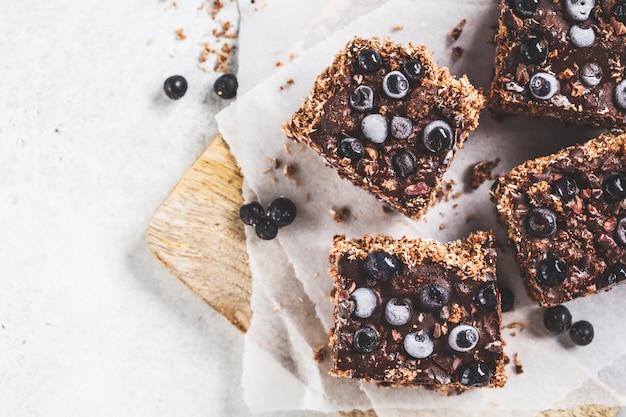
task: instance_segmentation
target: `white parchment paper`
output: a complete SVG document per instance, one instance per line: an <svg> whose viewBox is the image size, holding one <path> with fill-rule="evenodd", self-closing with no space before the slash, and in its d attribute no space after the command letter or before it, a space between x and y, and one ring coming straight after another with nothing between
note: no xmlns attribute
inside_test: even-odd
<svg viewBox="0 0 626 417"><path fill-rule="evenodd" d="M468 169L479 160L501 158L499 170L507 170L526 159L550 153L560 148L592 137L597 131L575 127L568 128L556 122L512 116L498 122L485 110L479 129L472 134L445 177L456 182L455 190L464 191L460 197L437 205L419 222L410 221L400 214L382 214L380 203L367 193L338 178L315 153L288 142L280 127L299 106L318 73L331 63L335 53L353 36L389 36L399 42L410 41L428 46L439 64L449 66L454 74L467 74L475 85L487 88L493 64L493 46L488 43L496 13L493 1L422 0L418 1L392 0L370 15L363 17L304 53L243 96L217 117L220 130L230 145L251 188L264 205L279 195L289 196L298 206L298 220L280 231L278 240L295 272L295 278L283 269L276 275L272 273L277 257L258 258L256 277L277 293L289 296L289 292L281 290L297 277L315 309L317 319L297 317L300 309L292 306L284 312L283 325L292 328L312 350L332 325L332 306L328 297L331 283L326 273L328 249L334 233L344 233L351 236L382 232L396 236L422 236L448 240L462 237L477 229L495 229L504 247L499 252L498 278L513 289L517 297L515 311L504 314L504 324L521 323L525 329L505 329L506 352L511 358L517 352L523 364L524 374L516 375L509 369L510 378L505 388L496 390L474 390L457 397L442 398L439 394L407 389L380 389L370 384L360 384L377 410L400 408L498 410L533 410L571 406L588 403L623 404L625 391L623 377L626 373L626 339L619 337L626 329L620 319L620 301L626 291L624 287L568 303L575 320L590 320L596 328L596 340L586 348L573 347L566 337L548 336L541 327L541 311L526 298L511 250L504 249L505 233L496 223L493 207L488 198L488 184L473 192L466 187ZM280 338L267 339L266 352L274 352L273 357L315 393L323 389L319 410L363 408L354 394L355 381L333 379L326 376L327 361L318 366L299 350L285 359ZM447 34L463 18L469 20L457 45L465 49L464 56L457 60L450 55L451 42ZM277 158L296 167L297 186L279 170L266 171L269 165L267 158ZM335 223L328 211L345 206L350 208L352 215L344 224ZM249 248L252 254L256 246L269 243L255 241ZM290 346L301 344L291 336ZM307 402L306 408L317 407ZM393 30L398 24L403 30ZM286 84L291 77L293 85Z"/></svg>

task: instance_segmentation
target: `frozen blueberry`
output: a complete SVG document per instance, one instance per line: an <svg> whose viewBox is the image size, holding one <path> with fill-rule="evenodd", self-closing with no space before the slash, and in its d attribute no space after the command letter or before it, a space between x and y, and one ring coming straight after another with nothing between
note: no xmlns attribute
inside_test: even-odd
<svg viewBox="0 0 626 417"><path fill-rule="evenodd" d="M275 238L278 232L278 226L268 219L264 219L260 221L255 225L255 232L257 236L261 239L266 240L271 240Z"/></svg>
<svg viewBox="0 0 626 417"><path fill-rule="evenodd" d="M515 299L513 291L508 288L504 287L500 287L499 290L501 297L501 312L507 312L512 310L514 306L514 299Z"/></svg>
<svg viewBox="0 0 626 417"><path fill-rule="evenodd" d="M252 226L256 225L264 216L264 210L262 206L257 202L252 202L242 206L239 212L240 218L244 224Z"/></svg>
<svg viewBox="0 0 626 417"><path fill-rule="evenodd" d="M370 141L378 144L382 143L386 140L388 133L388 126L387 119L383 115L379 114L369 114L362 119L361 126L361 130L364 136Z"/></svg>
<svg viewBox="0 0 626 417"><path fill-rule="evenodd" d="M428 310L434 310L439 309L448 304L450 296L449 291L444 287L435 283L431 283L421 287L418 291L417 295L417 299L421 307Z"/></svg>
<svg viewBox="0 0 626 417"><path fill-rule="evenodd" d="M591 323L585 320L581 320L573 324L569 330L569 334L572 341L577 345L581 346L585 346L591 343L594 337L594 329Z"/></svg>
<svg viewBox="0 0 626 417"><path fill-rule="evenodd" d="M626 264L618 263L611 266L605 271L603 275L602 282L603 286L613 285L619 282L626 280Z"/></svg>
<svg viewBox="0 0 626 417"><path fill-rule="evenodd" d="M164 83L163 87L164 91L168 98L175 100L182 98L185 94L187 90L188 86L186 79L182 76L178 75L174 75L167 78Z"/></svg>
<svg viewBox="0 0 626 417"><path fill-rule="evenodd" d="M412 314L412 309L410 300L403 298L393 298L389 300L385 307L385 318L388 323L395 326L400 326L405 324L409 322L411 318Z"/></svg>
<svg viewBox="0 0 626 417"><path fill-rule="evenodd" d="M610 202L615 203L620 202L626 198L626 177L621 174L615 174L610 176L604 181L602 186L604 195L606 200Z"/></svg>
<svg viewBox="0 0 626 417"><path fill-rule="evenodd" d="M374 91L370 86L360 85L354 90L349 99L349 104L352 109L359 112L365 112L371 110L374 106Z"/></svg>
<svg viewBox="0 0 626 417"><path fill-rule="evenodd" d="M558 306L551 307L544 310L543 320L544 326L550 333L555 334L559 334L563 333L569 329L571 325L572 321L572 317L569 311L565 306L561 305L556 305Z"/></svg>
<svg viewBox="0 0 626 417"><path fill-rule="evenodd" d="M626 246L626 217L622 217L617 223L614 232L614 239L618 244L622 246Z"/></svg>
<svg viewBox="0 0 626 417"><path fill-rule="evenodd" d="M354 332L353 339L353 346L356 351L360 353L369 353L373 351L378 343L379 337L377 333L373 328L369 327L361 327Z"/></svg>
<svg viewBox="0 0 626 417"><path fill-rule="evenodd" d="M595 39L595 33L592 27L588 25L583 23L579 23L570 27L569 34L570 40L573 45L579 48L589 47L594 43Z"/></svg>
<svg viewBox="0 0 626 417"><path fill-rule="evenodd" d="M341 139L337 151L339 156L343 158L347 157L353 162L357 161L363 158L365 154L365 147L359 139L351 137Z"/></svg>
<svg viewBox="0 0 626 417"><path fill-rule="evenodd" d="M459 324L450 331L448 338L448 343L453 350L460 352L466 352L475 348L479 340L479 334L476 328L467 324Z"/></svg>
<svg viewBox="0 0 626 417"><path fill-rule="evenodd" d="M398 177L405 178L412 174L416 173L416 163L414 155L408 151L404 150L400 150L393 156L392 160L392 164Z"/></svg>
<svg viewBox="0 0 626 417"><path fill-rule="evenodd" d="M544 72L540 72L533 75L530 80L529 84L529 88L531 95L537 99L542 100L547 100L551 98L558 93L560 86L559 82L554 75Z"/></svg>
<svg viewBox="0 0 626 417"><path fill-rule="evenodd" d="M238 82L236 76L233 74L224 74L215 80L214 87L214 92L222 98L227 99L231 99L235 97L237 92L238 86Z"/></svg>
<svg viewBox="0 0 626 417"><path fill-rule="evenodd" d="M497 290L496 285L494 281L488 281L482 284L481 284L477 291L475 298L476 303L481 307L494 310L497 308L498 301L497 298Z"/></svg>
<svg viewBox="0 0 626 417"><path fill-rule="evenodd" d="M397 139L403 140L408 138L412 132L413 126L412 121L408 118L400 116L393 116L390 125L391 129L390 130L391 136Z"/></svg>
<svg viewBox="0 0 626 417"><path fill-rule="evenodd" d="M359 53L357 59L358 67L367 73L374 73L379 70L382 66L383 62L381 57L377 50L372 49L368 49Z"/></svg>
<svg viewBox="0 0 626 417"><path fill-rule="evenodd" d="M529 212L526 218L526 229L529 234L535 237L544 238L552 236L557 231L557 217L555 212L548 208L544 207L533 207Z"/></svg>
<svg viewBox="0 0 626 417"><path fill-rule="evenodd" d="M613 11L613 15L616 17L614 18L620 22L625 23L626 23L626 0L618 0Z"/></svg>
<svg viewBox="0 0 626 417"><path fill-rule="evenodd" d="M296 217L297 211L295 204L287 198L282 197L278 198L271 202L268 208L268 216L271 221L279 227L286 226L292 223Z"/></svg>
<svg viewBox="0 0 626 417"><path fill-rule="evenodd" d="M560 285L566 278L568 269L567 264L561 259L550 257L538 263L536 279L542 284L552 286Z"/></svg>
<svg viewBox="0 0 626 417"><path fill-rule="evenodd" d="M578 191L577 185L575 181L571 178L564 176L557 180L552 184L552 189L553 193L560 197L562 201L567 202L573 199Z"/></svg>
<svg viewBox="0 0 626 417"><path fill-rule="evenodd" d="M588 19L592 10L595 5L595 0L565 0L565 11L570 19L576 22L582 22Z"/></svg>
<svg viewBox="0 0 626 417"><path fill-rule="evenodd" d="M365 269L368 276L373 279L380 281L388 281L399 273L402 265L400 260L394 255L381 250L370 252L365 261Z"/></svg>
<svg viewBox="0 0 626 417"><path fill-rule="evenodd" d="M454 140L454 134L449 124L442 120L436 120L431 122L424 128L423 135L423 142L425 147L432 153L439 153L448 149L451 147Z"/></svg>
<svg viewBox="0 0 626 417"><path fill-rule="evenodd" d="M355 305L355 309L352 314L356 317L362 319L370 317L373 313L377 305L378 298L376 292L369 288L361 287L352 292L350 298L354 301Z"/></svg>
<svg viewBox="0 0 626 417"><path fill-rule="evenodd" d="M402 98L408 94L409 90L409 82L405 75L398 71L393 71L387 74L386 74L382 82L382 87L383 91L389 98L398 99Z"/></svg>
<svg viewBox="0 0 626 417"><path fill-rule="evenodd" d="M489 384L491 377L492 372L484 362L476 361L471 363L460 369L459 374L459 381L462 385L470 387L474 387L485 386Z"/></svg>
<svg viewBox="0 0 626 417"><path fill-rule="evenodd" d="M622 81L618 83L615 87L614 92L614 97L617 107L618 107L623 110L626 110L626 80L622 80Z"/></svg>
<svg viewBox="0 0 626 417"><path fill-rule="evenodd" d="M416 85L424 75L424 68L419 60L412 60L404 63L401 69L403 73L406 77L411 85Z"/></svg>
<svg viewBox="0 0 626 417"><path fill-rule="evenodd" d="M434 344L431 338L426 332L422 331L414 331L406 335L403 342L404 350L411 356L417 359L423 359L429 357L433 352L434 348Z"/></svg>
<svg viewBox="0 0 626 417"><path fill-rule="evenodd" d="M524 43L520 46L520 51L522 60L528 64L533 64L537 65L543 63L547 59L548 53L548 46L547 42L541 40L536 38L530 38Z"/></svg>
<svg viewBox="0 0 626 417"><path fill-rule="evenodd" d="M523 17L532 17L536 12L539 6L540 0L513 0L513 8L517 14Z"/></svg>
<svg viewBox="0 0 626 417"><path fill-rule="evenodd" d="M586 86L591 88L596 86L600 84L603 74L602 68L596 63L586 63L581 69L579 74L579 78L582 84Z"/></svg>

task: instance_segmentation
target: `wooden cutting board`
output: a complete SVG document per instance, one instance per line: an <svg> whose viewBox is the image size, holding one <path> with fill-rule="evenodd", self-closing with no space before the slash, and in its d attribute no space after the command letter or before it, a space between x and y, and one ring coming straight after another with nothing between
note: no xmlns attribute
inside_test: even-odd
<svg viewBox="0 0 626 417"><path fill-rule="evenodd" d="M251 286L251 276L246 248L244 230L238 214L243 201L241 190L243 180L236 161L224 140L218 135L211 142L158 208L148 225L146 239L149 250L173 275L179 279L242 332L246 332L250 325L252 314L250 306ZM613 417L620 409L597 405L591 405L565 410L551 410L541 413L540 417ZM376 417L374 410L339 413L347 417ZM424 416L431 415L425 410Z"/></svg>

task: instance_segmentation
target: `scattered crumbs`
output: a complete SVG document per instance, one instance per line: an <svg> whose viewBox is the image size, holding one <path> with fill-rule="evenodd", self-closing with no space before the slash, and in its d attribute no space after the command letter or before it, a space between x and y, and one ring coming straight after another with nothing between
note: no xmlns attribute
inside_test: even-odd
<svg viewBox="0 0 626 417"><path fill-rule="evenodd" d="M474 216L472 214L468 214L466 217L465 221L467 222L465 223L468 223L472 221Z"/></svg>
<svg viewBox="0 0 626 417"><path fill-rule="evenodd" d="M304 299L301 295L299 298L298 296L299 301L302 303L304 303Z"/></svg>
<svg viewBox="0 0 626 417"><path fill-rule="evenodd" d="M446 225L445 227L445 223L441 223L439 226L439 230L441 230L445 229Z"/></svg>
<svg viewBox="0 0 626 417"><path fill-rule="evenodd" d="M166 7L165 10L172 9L177 9L178 5L177 6L177 2L173 1L175 2L173 2Z"/></svg>
<svg viewBox="0 0 626 417"><path fill-rule="evenodd" d="M307 147L305 145L301 144L297 147L298 152L299 151L300 152L305 151L303 150Z"/></svg>
<svg viewBox="0 0 626 417"><path fill-rule="evenodd" d="M280 60L278 60L275 64L276 67L282 67L284 65L282 61Z"/></svg>
<svg viewBox="0 0 626 417"><path fill-rule="evenodd" d="M470 179L470 186L474 189L478 189L482 183L486 181L495 179L492 172L500 162L500 158L496 158L494 161L486 160L480 161L473 165L471 170Z"/></svg>
<svg viewBox="0 0 626 417"><path fill-rule="evenodd" d="M187 38L187 36L184 32L184 29L182 28L180 28L175 31L176 39L179 40L183 40Z"/></svg>
<svg viewBox="0 0 626 417"><path fill-rule="evenodd" d="M503 357L503 363L506 365L510 363L510 359L509 356L505 355Z"/></svg>
<svg viewBox="0 0 626 417"><path fill-rule="evenodd" d="M351 213L349 208L344 206L336 210L332 208L328 211L332 216L334 221L340 224L345 222L349 218Z"/></svg>
<svg viewBox="0 0 626 417"><path fill-rule="evenodd" d="M281 310L281 305L279 303L275 303L273 309L274 312L279 312L277 311Z"/></svg>
<svg viewBox="0 0 626 417"><path fill-rule="evenodd" d="M305 201L308 202L310 201L311 197L309 192L308 191L305 195Z"/></svg>
<svg viewBox="0 0 626 417"><path fill-rule="evenodd" d="M293 78L288 78L290 79L287 79L286 83L291 86L292 85L296 82L295 81Z"/></svg>
<svg viewBox="0 0 626 417"><path fill-rule="evenodd" d="M454 193L451 195L452 200L453 199L457 199L461 197L462 193L461 191L458 191Z"/></svg>
<svg viewBox="0 0 626 417"><path fill-rule="evenodd" d="M151 38L147 40L146 45L151 46L153 43L153 38L152 40Z"/></svg>
<svg viewBox="0 0 626 417"><path fill-rule="evenodd" d="M524 372L521 361L517 352L514 355L514 361L515 373L518 374L518 375L523 373Z"/></svg>
<svg viewBox="0 0 626 417"><path fill-rule="evenodd" d="M466 19L462 19L452 30L449 34L451 38L456 42L459 38L467 21Z"/></svg>
<svg viewBox="0 0 626 417"><path fill-rule="evenodd" d="M452 53L453 57L459 58L462 57L462 56L464 52L464 48L457 46L452 48Z"/></svg>
<svg viewBox="0 0 626 417"><path fill-rule="evenodd" d="M381 206L382 212L386 214L389 214L393 212L393 208L386 204L385 204Z"/></svg>
<svg viewBox="0 0 626 417"><path fill-rule="evenodd" d="M295 56L297 56L295 52L290 52L289 56L289 60L291 61L297 57Z"/></svg>
<svg viewBox="0 0 626 417"><path fill-rule="evenodd" d="M225 21L227 22L220 22L222 26L221 30L213 29L212 34L217 38L222 38L233 39L237 37L237 33L235 32L229 32L229 30L234 27L230 21Z"/></svg>
<svg viewBox="0 0 626 417"><path fill-rule="evenodd" d="M286 178L292 180L297 187L298 184L298 180L293 176L296 174L297 170L297 166L293 164L285 164L283 168L283 173Z"/></svg>
<svg viewBox="0 0 626 417"><path fill-rule="evenodd" d="M313 275L313 279L315 280L319 278L319 273L317 272L316 271Z"/></svg>
<svg viewBox="0 0 626 417"><path fill-rule="evenodd" d="M204 0L196 9L199 13L200 12L204 9L205 4Z"/></svg>
<svg viewBox="0 0 626 417"><path fill-rule="evenodd" d="M449 201L450 195L452 191L453 186L456 182L453 180L449 180L447 181L443 181L439 186L436 192L436 194L435 198L437 202L441 202L442 200Z"/></svg>
<svg viewBox="0 0 626 417"><path fill-rule="evenodd" d="M324 344L313 348L313 356L314 360L318 363L322 363L324 360L326 356L326 348L327 346L328 345Z"/></svg>
<svg viewBox="0 0 626 417"><path fill-rule="evenodd" d="M277 183L277 181L276 177L272 177L271 180L272 183Z"/></svg>
<svg viewBox="0 0 626 417"><path fill-rule="evenodd" d="M287 155L291 155L291 150L289 146L289 143L285 142L283 146L284 150Z"/></svg>
<svg viewBox="0 0 626 417"><path fill-rule="evenodd" d="M400 24L394 24L392 28L394 31L398 31L403 29L404 27L404 25Z"/></svg>
<svg viewBox="0 0 626 417"><path fill-rule="evenodd" d="M454 203L452 206L453 210L454 209L458 208L459 204L458 203Z"/></svg>
<svg viewBox="0 0 626 417"><path fill-rule="evenodd" d="M509 324L502 327L512 329L518 329L521 331L519 332L524 331L525 327L523 323L517 322L513 322Z"/></svg>
<svg viewBox="0 0 626 417"><path fill-rule="evenodd" d="M214 19L224 6L223 2L220 0L213 0L213 8L211 11L211 15L213 19Z"/></svg>

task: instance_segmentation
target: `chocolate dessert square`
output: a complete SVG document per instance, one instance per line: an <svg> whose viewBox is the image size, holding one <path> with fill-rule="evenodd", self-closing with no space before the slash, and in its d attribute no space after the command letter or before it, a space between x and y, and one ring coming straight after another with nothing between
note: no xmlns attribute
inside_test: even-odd
<svg viewBox="0 0 626 417"><path fill-rule="evenodd" d="M385 235L367 236L360 239L347 239L343 236L336 236L330 254L330 275L334 280L335 326L331 333L330 346L333 366L330 372L333 376L373 381L385 386L404 386L421 387L446 393L461 392L472 386L502 387L506 381L504 370L500 295L496 283L496 255L491 232L476 232L463 241L442 243L429 239L393 239Z"/></svg>
<svg viewBox="0 0 626 417"><path fill-rule="evenodd" d="M557 305L574 298L588 295L626 279L626 134L605 134L584 144L566 148L554 154L529 161L515 168L494 183L491 192L500 219L508 229L508 235L517 252L517 258L529 296L545 307Z"/></svg>
<svg viewBox="0 0 626 417"><path fill-rule="evenodd" d="M340 176L349 180L413 219L418 219L432 203L444 174L470 132L477 127L479 114L485 103L483 95L472 86L466 77L454 79L447 69L437 66L430 58L430 54L425 47L410 44L403 46L388 40L355 38L337 55L334 61L316 80L310 93L301 107L283 127L287 137L314 148Z"/></svg>
<svg viewBox="0 0 626 417"><path fill-rule="evenodd" d="M497 111L555 118L567 122L609 127L626 127L626 84L623 64L626 42L626 0L564 0L560 1L538 0L500 0L499 28L495 38L496 48L496 63L495 76L489 93L489 107Z"/></svg>

